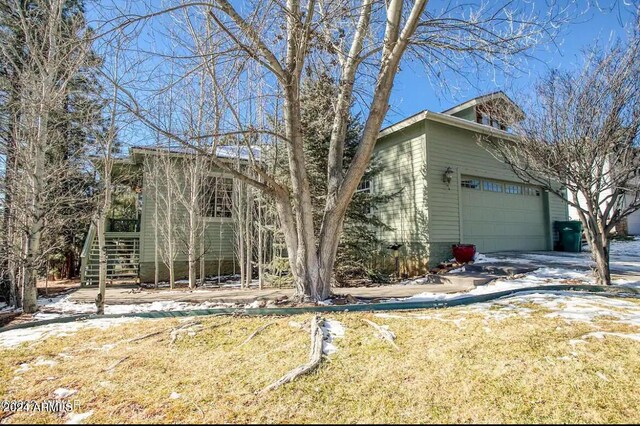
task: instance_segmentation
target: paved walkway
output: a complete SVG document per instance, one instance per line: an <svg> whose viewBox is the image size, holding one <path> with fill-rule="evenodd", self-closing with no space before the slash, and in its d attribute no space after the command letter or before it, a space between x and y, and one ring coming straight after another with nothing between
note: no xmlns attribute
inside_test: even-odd
<svg viewBox="0 0 640 426"><path fill-rule="evenodd" d="M421 284L406 284L383 285L375 287L334 288L335 295L350 295L357 298L370 300L381 299L406 298L425 292L438 293L449 293L469 291L478 285L484 284L501 275L509 275L528 272L541 267L564 268L585 271L591 270L589 253L541 252L510 252L492 253L488 255L498 261L476 265L476 270L461 274L432 275ZM127 286L116 285L107 287L106 299L112 304L132 304L168 301L197 303L208 302L214 303L247 304L257 300L276 300L293 296L293 289L242 289L231 287L197 289L192 291L187 289L170 290L141 289L137 286ZM640 282L640 253L637 255L612 257L611 266L613 280L622 279ZM82 287L70 294L70 299L75 302L93 303L97 293L97 287Z"/></svg>
<svg viewBox="0 0 640 426"><path fill-rule="evenodd" d="M167 289L155 290L141 289L137 286L107 286L106 297L110 304L129 304L148 303L160 301L169 301L199 303L205 302L220 303L233 303L246 304L258 300L276 300L293 296L293 289L244 289L232 288L210 289L212 288L192 290L182 289L172 291ZM399 284L374 287L340 288L335 288L334 293L338 295L349 295L362 299L385 299L410 297L424 292L445 293L451 293L472 290L474 286L465 281L458 283L432 284ZM97 292L97 287L83 287L70 294L70 299L75 302L88 303L94 302Z"/></svg>

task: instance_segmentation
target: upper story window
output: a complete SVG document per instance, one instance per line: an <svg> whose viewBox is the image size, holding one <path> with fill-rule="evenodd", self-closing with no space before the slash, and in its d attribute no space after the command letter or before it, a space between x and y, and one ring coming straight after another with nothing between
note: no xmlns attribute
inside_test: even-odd
<svg viewBox="0 0 640 426"><path fill-rule="evenodd" d="M232 217L233 178L218 176L211 176L207 178L206 184L204 206L204 217L221 218L228 218Z"/></svg>
<svg viewBox="0 0 640 426"><path fill-rule="evenodd" d="M491 116L493 115L480 105L476 107L476 121L477 123L493 127L504 131L508 130L506 125L496 118Z"/></svg>
<svg viewBox="0 0 640 426"><path fill-rule="evenodd" d="M525 188L525 195L530 196L540 196L541 194L540 189L535 187L527 186Z"/></svg>
<svg viewBox="0 0 640 426"><path fill-rule="evenodd" d="M372 188L371 181L369 180L362 180L359 184L356 190L356 194L361 193L367 194L371 194L372 192ZM372 205L369 203L366 207L364 212L368 215L372 213Z"/></svg>

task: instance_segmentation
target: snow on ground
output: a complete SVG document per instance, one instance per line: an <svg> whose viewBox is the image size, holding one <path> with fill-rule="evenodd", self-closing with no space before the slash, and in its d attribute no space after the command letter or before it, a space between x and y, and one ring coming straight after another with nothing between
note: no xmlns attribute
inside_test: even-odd
<svg viewBox="0 0 640 426"><path fill-rule="evenodd" d="M606 317L613 321L628 325L640 327L640 305L629 300L601 296L593 294L579 294L571 292L559 292L551 293L529 292L503 298L494 301L469 305L465 308L465 312L476 313L484 313L495 319L501 319L517 315L528 314L532 310L521 305L534 304L550 311L546 316L550 318L559 318L570 322L574 321L592 323L599 318Z"/></svg>
<svg viewBox="0 0 640 426"><path fill-rule="evenodd" d="M11 330L0 333L0 347L11 348L26 342L32 342L46 339L52 337L56 337L67 336L85 328L96 328L103 329L122 324L140 320L136 318L105 318L103 319L94 319L83 321L65 323L49 324L41 326L28 328Z"/></svg>
<svg viewBox="0 0 640 426"><path fill-rule="evenodd" d="M613 241L610 248L610 255L615 256L640 256L640 236L636 236L638 237L634 237L634 240L628 241Z"/></svg>
<svg viewBox="0 0 640 426"><path fill-rule="evenodd" d="M584 271L580 271L557 268L541 268L519 278L513 279L498 279L486 285L479 286L470 291L454 293L439 293L425 292L402 300L409 301L441 301L472 297L479 295L499 292L509 290L525 288L546 285L556 285L571 280L573 284L576 281L584 281L585 284L589 282L589 278Z"/></svg>
<svg viewBox="0 0 640 426"><path fill-rule="evenodd" d="M602 339L606 336L612 336L630 339L636 341L640 341L640 333L632 334L619 333L609 332L592 332L583 336L582 335L583 339L590 338L592 337L598 339Z"/></svg>
<svg viewBox="0 0 640 426"><path fill-rule="evenodd" d="M93 414L93 410L83 413L70 413L66 422L66 424L81 424L82 422Z"/></svg>
<svg viewBox="0 0 640 426"><path fill-rule="evenodd" d="M338 338L343 338L345 334L345 329L342 323L336 320L327 319L323 322L322 329L323 334L324 338L323 343L323 354L328 355L335 353L338 350L334 343L334 340Z"/></svg>
<svg viewBox="0 0 640 426"><path fill-rule="evenodd" d="M158 301L149 303L111 305L107 303L105 306L105 314L113 314L118 315L130 313L138 313L156 311L174 311L223 308L233 306L232 304L223 304L210 302L194 303L174 301ZM32 321L38 321L52 319L64 316L76 314L93 314L97 311L94 303L80 303L72 301L69 294L50 298L39 298L38 303L41 310L33 315ZM21 309L15 310L10 307L0 311L0 313L17 312L21 312ZM175 293L184 296L184 292L177 292Z"/></svg>
<svg viewBox="0 0 640 426"><path fill-rule="evenodd" d="M514 279L505 278L496 280L486 285L480 286L468 292L452 293L447 294L426 292L402 300L413 301L432 301L449 300L509 290L548 285L554 285L571 283L594 284L594 277L590 269L592 263L589 252L575 253L558 252L552 254L524 253L517 258L502 257L496 258L479 253L476 256L475 264L490 263L509 263L518 264L547 263L554 266L548 267L543 267ZM631 241L612 241L611 248L611 260L614 270L637 272L640 276L640 236ZM640 281L623 279L613 280L615 285L634 286L640 287ZM403 282L403 284L425 284L429 283L429 278L420 278ZM464 272L464 267L450 272L457 273Z"/></svg>
<svg viewBox="0 0 640 426"><path fill-rule="evenodd" d="M65 399L76 394L79 391L65 388L57 388L53 393L54 397L58 399Z"/></svg>

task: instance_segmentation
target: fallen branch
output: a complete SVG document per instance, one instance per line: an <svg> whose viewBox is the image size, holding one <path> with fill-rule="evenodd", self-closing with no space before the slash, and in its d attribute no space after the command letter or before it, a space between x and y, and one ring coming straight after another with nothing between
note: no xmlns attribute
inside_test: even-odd
<svg viewBox="0 0 640 426"><path fill-rule="evenodd" d="M104 372L108 372L113 370L114 369L123 362L129 358L131 357L129 356L125 356L107 368L102 371Z"/></svg>
<svg viewBox="0 0 640 426"><path fill-rule="evenodd" d="M275 321L273 322L267 323L267 324L260 327L253 332L244 342L239 345L240 348L251 340L258 334L270 326L276 323Z"/></svg>
<svg viewBox="0 0 640 426"><path fill-rule="evenodd" d="M153 336L158 335L162 333L162 331L158 331L156 332L149 333L147 334L139 337L133 338L128 340L128 343L131 343L140 341Z"/></svg>
<svg viewBox="0 0 640 426"><path fill-rule="evenodd" d="M314 370L320 363L322 358L323 332L321 327L324 320L319 318L316 314L311 323L311 330L310 334L311 342L309 360L307 363L292 370L276 381L266 387L259 392L261 394L274 390L281 386L294 380L298 377Z"/></svg>
<svg viewBox="0 0 640 426"><path fill-rule="evenodd" d="M362 320L367 323L373 327L378 331L378 337L388 341L397 351L401 349L396 345L395 340L396 337L394 333L389 330L385 327L379 325L372 321L365 319Z"/></svg>
<svg viewBox="0 0 640 426"><path fill-rule="evenodd" d="M192 336L196 334L196 332L201 331L204 329L200 322L189 322L191 323L184 324L172 330L170 334L170 345L175 343L179 335L188 334Z"/></svg>

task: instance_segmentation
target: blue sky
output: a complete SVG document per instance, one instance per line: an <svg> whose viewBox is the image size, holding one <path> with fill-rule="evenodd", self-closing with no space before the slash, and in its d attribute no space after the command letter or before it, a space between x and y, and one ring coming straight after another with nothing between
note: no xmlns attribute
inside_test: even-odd
<svg viewBox="0 0 640 426"><path fill-rule="evenodd" d="M403 119L423 110L442 111L464 101L480 95L502 89L517 102L525 98L539 78L555 68L567 70L580 66L581 51L596 44L604 46L616 39L625 37L625 28L633 22L635 9L640 6L640 0L576 0L582 8L581 14L570 23L562 27L561 34L554 44L548 43L540 46L532 53L536 59L529 60L524 68L524 72L506 77L499 74L494 76L491 69L466 74L464 78L450 71L446 71L436 79L426 71L424 66L417 61L404 61L400 72L396 78L390 101L391 108L388 113L383 127ZM516 6L522 6L526 10L532 6L538 11L548 10L548 3L555 0L512 0ZM141 124L134 129L136 144L152 142L152 139ZM151 50L164 42L160 39L144 37L135 43L140 47ZM88 2L88 14L90 19L94 17L98 3ZM150 25L156 28L163 28L165 23L157 17ZM428 7L436 8L447 0L431 0ZM474 4L482 0L459 0L461 5ZM438 81L447 80L450 90L444 91ZM135 9L139 4L134 2L130 5ZM359 112L361 105L354 108L355 112ZM111 4L118 5L120 0L116 0ZM235 4L243 0L233 0ZM484 0L493 2L498 0Z"/></svg>
<svg viewBox="0 0 640 426"><path fill-rule="evenodd" d="M558 41L558 46L546 45L537 50L535 55L538 60L528 62L528 73L512 76L509 80L509 87L494 83L490 72L467 77L473 81L473 86L450 73L444 77L450 79L455 87L454 91L448 92L438 89L438 85L431 82L424 71L419 65L404 68L397 76L390 103L393 106L386 119L387 124L395 122L426 109L439 112L466 100L495 90L504 90L516 100L530 89L539 78L555 68L567 70L574 68L579 64L581 51L595 44L605 45L615 38L625 38L624 26L633 23L633 10L637 7L640 0L612 1L600 0L601 7L591 6L585 14L563 29L563 34ZM537 6L545 7L545 0L535 0Z"/></svg>

